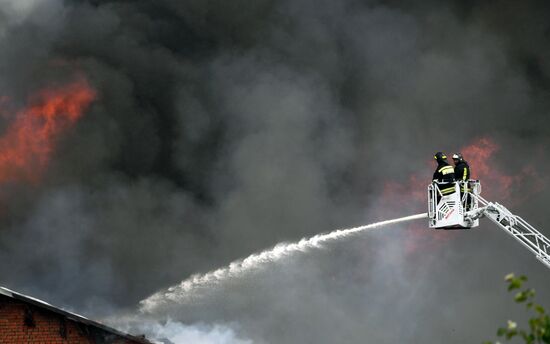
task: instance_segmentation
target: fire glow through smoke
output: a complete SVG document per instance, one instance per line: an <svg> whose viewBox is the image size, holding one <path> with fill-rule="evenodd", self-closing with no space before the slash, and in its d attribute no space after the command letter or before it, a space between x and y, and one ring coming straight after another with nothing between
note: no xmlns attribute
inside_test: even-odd
<svg viewBox="0 0 550 344"><path fill-rule="evenodd" d="M72 127L95 98L96 94L85 79L81 78L69 84L60 87L43 90L31 98L30 105L17 113L15 119L8 127L3 136L0 137L0 183L15 181L36 181L47 164L55 147L56 140L63 132Z"/></svg>
<svg viewBox="0 0 550 344"><path fill-rule="evenodd" d="M499 153L500 147L492 140L488 138L480 138L469 145L462 148L462 154L469 163L472 169L472 179L478 179L482 182L484 197L496 201L505 201L509 205L516 205L521 203L530 196L535 193L542 191L545 186L545 182L544 178L537 174L535 167L531 164L526 164L518 171L505 171L494 164L494 155Z"/></svg>
<svg viewBox="0 0 550 344"><path fill-rule="evenodd" d="M538 175L534 166L527 163L516 171L505 170L497 164L497 157L501 147L491 137L478 137L456 151L446 151L449 163L453 165L451 157L454 152L461 152L471 168L471 178L480 180L483 188L482 196L490 201L505 202L507 206L519 205L532 195L545 189L547 180ZM405 208L417 211L426 207L427 198L426 187L431 181L432 174L436 166L432 157L427 157L426 162L426 170L420 174L412 174L406 182L385 181L381 199L381 203L387 209L400 209ZM437 231L430 234L429 239L422 235L421 228L412 223L408 228L405 246L407 253L423 252L425 246L438 245L452 238L443 231Z"/></svg>
<svg viewBox="0 0 550 344"><path fill-rule="evenodd" d="M480 180L483 186L483 193L485 198L497 201L505 201L509 203L521 203L522 199L516 197L512 200L512 194L515 188L522 188L522 194L530 194L543 189L542 185L544 181L537 174L533 165L526 165L514 174L509 171L505 171L495 164L495 156L500 151L500 147L493 139L486 137L481 137L458 150L469 164L472 172L471 178ZM417 174L411 175L408 181L404 183L392 181L386 181L382 196L382 202L393 207L414 204L420 204L425 207L427 185L431 182L431 178L435 165L432 159L427 159L426 166L430 166L423 175ZM449 164L453 164L450 156L455 152L446 152L449 157ZM536 184L536 188L529 188L528 181ZM406 193L398 192L407 189Z"/></svg>

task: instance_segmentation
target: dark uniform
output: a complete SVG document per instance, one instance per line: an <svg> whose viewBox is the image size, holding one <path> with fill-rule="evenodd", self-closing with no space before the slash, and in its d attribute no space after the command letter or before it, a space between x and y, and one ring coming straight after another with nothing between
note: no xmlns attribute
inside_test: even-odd
<svg viewBox="0 0 550 344"><path fill-rule="evenodd" d="M463 160L460 160L455 166L454 171L456 179L462 182L465 182L470 179L470 172L471 174L470 168L467 162Z"/></svg>
<svg viewBox="0 0 550 344"><path fill-rule="evenodd" d="M443 196L453 193L455 190L455 177L454 168L448 164L446 156L442 153L438 151L434 157L438 164L433 176L433 181L439 182L439 187L440 191Z"/></svg>
<svg viewBox="0 0 550 344"><path fill-rule="evenodd" d="M467 162L465 161L460 153L455 153L453 156L455 166L454 170L457 181L461 182L460 190L461 194L461 198L463 201L464 209L469 210L471 202L471 197L467 194L465 199L464 196L464 192L470 192L468 185L468 181L471 176L471 170Z"/></svg>

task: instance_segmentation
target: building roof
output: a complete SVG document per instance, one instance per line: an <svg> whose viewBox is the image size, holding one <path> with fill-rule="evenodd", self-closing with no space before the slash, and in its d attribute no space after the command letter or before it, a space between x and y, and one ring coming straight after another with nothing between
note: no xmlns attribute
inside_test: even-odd
<svg viewBox="0 0 550 344"><path fill-rule="evenodd" d="M141 336L133 336L122 332L72 312L70 312L54 306L46 302L30 296L19 293L4 287L0 287L0 295L28 304L35 306L39 308L53 312L77 323L98 328L109 333L138 343L151 344L151 342Z"/></svg>

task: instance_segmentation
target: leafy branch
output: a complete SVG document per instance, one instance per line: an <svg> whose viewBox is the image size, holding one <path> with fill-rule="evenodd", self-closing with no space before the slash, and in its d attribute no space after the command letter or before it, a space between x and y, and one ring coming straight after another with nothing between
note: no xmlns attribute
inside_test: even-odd
<svg viewBox="0 0 550 344"><path fill-rule="evenodd" d="M524 275L517 277L512 273L506 276L505 280L508 284L508 291L515 292L514 301L521 304L525 304L526 308L532 315L528 322L530 328L524 329L518 328L517 323L509 319L506 327L502 327L497 330L497 336L504 338L508 341L514 338L522 338L526 344L550 344L550 317L542 306L535 303L535 289L523 287L527 279ZM483 344L492 344L494 343L489 341ZM501 344L498 341L493 344Z"/></svg>

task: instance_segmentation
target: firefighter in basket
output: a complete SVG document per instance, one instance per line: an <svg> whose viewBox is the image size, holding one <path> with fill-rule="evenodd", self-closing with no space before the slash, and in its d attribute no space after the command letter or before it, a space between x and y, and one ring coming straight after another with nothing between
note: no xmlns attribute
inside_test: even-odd
<svg viewBox="0 0 550 344"><path fill-rule="evenodd" d="M447 162L447 158L445 154L441 152L438 152L433 156L437 163L437 167L433 175L433 181L438 182L439 190L443 196L453 193L455 190L455 175L454 168ZM440 197L438 194L438 201Z"/></svg>
<svg viewBox="0 0 550 344"><path fill-rule="evenodd" d="M461 199L465 210L469 210L471 203L471 198L468 194L471 190L469 189L468 180L470 179L471 173L470 167L468 163L464 159L461 153L454 153L452 157L455 166L454 169L455 177L458 182L460 182L460 187Z"/></svg>

